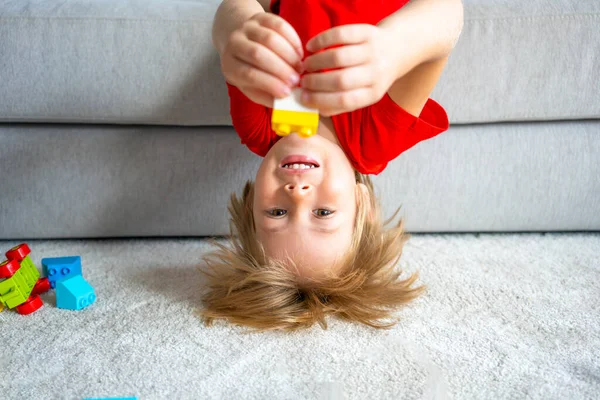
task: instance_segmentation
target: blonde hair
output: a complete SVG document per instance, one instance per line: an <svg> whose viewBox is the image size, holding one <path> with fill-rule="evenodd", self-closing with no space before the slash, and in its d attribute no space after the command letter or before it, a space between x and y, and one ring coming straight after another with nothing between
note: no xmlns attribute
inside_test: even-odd
<svg viewBox="0 0 600 400"><path fill-rule="evenodd" d="M302 279L289 266L293 259L286 262L270 259L256 238L253 214L253 182L247 181L240 199L233 193L228 208L231 216L229 246L214 242L218 249L204 257L207 268L201 270L207 277L208 290L203 297L204 309L199 313L209 327L215 319L226 319L233 323L250 327L258 331L277 330L291 331L312 326L316 321L326 330L325 316L329 314L377 328L389 328L399 321L383 322L390 318L394 309L410 301L423 292L424 286L412 287L418 277L417 273L399 281L402 271L395 268L407 238L401 218L396 224L392 224L398 211L387 221L382 221L380 206L376 199L373 185L369 177L356 173L356 181L366 186L368 193L360 196L351 246L337 274L330 273L320 278Z"/></svg>

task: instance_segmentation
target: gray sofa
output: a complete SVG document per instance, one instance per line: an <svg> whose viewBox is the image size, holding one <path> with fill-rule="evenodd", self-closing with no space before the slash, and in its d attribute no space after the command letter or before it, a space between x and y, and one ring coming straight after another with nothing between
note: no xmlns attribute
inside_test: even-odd
<svg viewBox="0 0 600 400"><path fill-rule="evenodd" d="M252 176L260 160L243 147L229 123L227 93L210 36L212 19L219 0L73 0L66 2L47 0L0 0L0 239L149 236L199 236L227 234L226 200ZM447 109L452 125L449 131L404 153L375 181L386 210L391 213L400 203L410 232L600 230L600 3L596 0L465 0L465 28L433 97Z"/></svg>

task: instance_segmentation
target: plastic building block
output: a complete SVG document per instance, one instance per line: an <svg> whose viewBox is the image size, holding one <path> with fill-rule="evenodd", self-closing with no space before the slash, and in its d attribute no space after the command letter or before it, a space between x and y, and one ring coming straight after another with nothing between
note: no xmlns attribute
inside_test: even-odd
<svg viewBox="0 0 600 400"><path fill-rule="evenodd" d="M49 279L52 288L56 288L56 283L61 280L74 276L82 274L81 260L81 256L70 256L69 257L43 258L41 261L44 275Z"/></svg>
<svg viewBox="0 0 600 400"><path fill-rule="evenodd" d="M31 252L30 248L29 247L26 243L22 243L22 244L16 246L12 248L8 251L6 253L6 258L9 260L15 260L19 262L20 262L28 256Z"/></svg>
<svg viewBox="0 0 600 400"><path fill-rule="evenodd" d="M40 274L29 256L31 252L30 247L25 243L16 246L6 252L6 257L9 261L13 260L17 261L20 265L22 272L24 278L26 282L28 287L33 288L40 276Z"/></svg>
<svg viewBox="0 0 600 400"><path fill-rule="evenodd" d="M42 307L43 303L39 295L31 295L25 302L17 306L16 309L17 312L22 315L27 315L32 313Z"/></svg>
<svg viewBox="0 0 600 400"><path fill-rule="evenodd" d="M279 136L286 136L294 132L305 138L309 137L317 133L319 118L319 114L318 110L309 108L300 103L301 88L295 88L290 95L282 99L276 99L274 103L271 122L272 128Z"/></svg>
<svg viewBox="0 0 600 400"><path fill-rule="evenodd" d="M32 291L32 295L35 295L44 293L50 290L51 286L50 282L47 277L45 277L38 279L38 280L34 287Z"/></svg>
<svg viewBox="0 0 600 400"><path fill-rule="evenodd" d="M0 283L0 303L9 308L13 308L25 302L29 297L31 293L31 290L27 290L27 285L19 270L14 276L1 282Z"/></svg>
<svg viewBox="0 0 600 400"><path fill-rule="evenodd" d="M31 274L27 266L21 265L21 267L15 271L11 277L0 281L0 302L9 308L13 308L25 302L30 296L34 285L30 285L31 278L28 279L26 276ZM8 263L16 263L17 261L13 260L9 260ZM35 270L39 278L39 273L36 268ZM37 282L37 277L35 279Z"/></svg>
<svg viewBox="0 0 600 400"><path fill-rule="evenodd" d="M77 275L57 282L56 289L56 299L58 308L74 310L80 310L92 304L97 299L93 288L81 275Z"/></svg>
<svg viewBox="0 0 600 400"><path fill-rule="evenodd" d="M40 279L40 274L29 256L31 251L28 245L24 243L14 247L6 253L7 260L0 264L0 305L10 308L15 308L18 313L24 315L29 314L40 308L44 304L38 294L48 290L50 285L46 278Z"/></svg>
<svg viewBox="0 0 600 400"><path fill-rule="evenodd" d="M6 260L1 263L0 264L0 279L6 279L11 278L20 267L20 264L15 260Z"/></svg>
<svg viewBox="0 0 600 400"><path fill-rule="evenodd" d="M34 286L39 276L37 269L29 256L31 252L29 246L25 243L23 243L10 249L6 254L6 258L9 260L14 260L18 261L21 266L25 267L30 272L25 275L29 285Z"/></svg>

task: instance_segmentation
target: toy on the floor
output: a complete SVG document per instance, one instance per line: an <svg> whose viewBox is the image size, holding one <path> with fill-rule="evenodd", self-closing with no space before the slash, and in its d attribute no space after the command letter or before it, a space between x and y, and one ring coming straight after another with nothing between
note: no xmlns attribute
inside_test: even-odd
<svg viewBox="0 0 600 400"><path fill-rule="evenodd" d="M82 400L137 400L137 398L135 397L112 397L110 398L86 398Z"/></svg>
<svg viewBox="0 0 600 400"><path fill-rule="evenodd" d="M27 244L23 243L9 250L6 254L7 259L0 264L0 304L10 309L15 308L19 314L26 315L38 310L43 304L39 294L46 292L50 289L50 281L46 278L40 278L40 274L29 256L31 250Z"/></svg>
<svg viewBox="0 0 600 400"><path fill-rule="evenodd" d="M39 295L46 292L52 288L56 288L56 299L58 308L80 310L95 302L96 296L94 289L82 276L81 257L77 256L50 258L42 258L43 272L48 277L42 277L29 256L31 250L27 244L23 243L9 250L6 254L7 259L0 264L0 312L5 307L16 310L20 314L25 315L33 312L42 307L43 303Z"/></svg>
<svg viewBox="0 0 600 400"><path fill-rule="evenodd" d="M43 271L47 275L52 287L56 289L56 302L57 308L73 310L80 310L94 303L96 299L96 295L92 286L82 277L81 256L68 256L66 257L42 258Z"/></svg>
<svg viewBox="0 0 600 400"><path fill-rule="evenodd" d="M80 310L90 305L95 302L96 296L93 288L80 274L72 277L58 281L56 285L56 302L58 308L74 310Z"/></svg>
<svg viewBox="0 0 600 400"><path fill-rule="evenodd" d="M294 88L291 94L285 98L281 99L275 99L273 108L271 126L278 136L286 136L294 132L298 133L301 136L307 138L317 133L319 118L319 114L318 110L309 108L301 104L300 97L302 89L298 88Z"/></svg>
<svg viewBox="0 0 600 400"><path fill-rule="evenodd" d="M41 261L44 275L49 279L52 289L56 288L56 282L74 276L82 274L81 260L81 256L70 256L66 257L44 258Z"/></svg>

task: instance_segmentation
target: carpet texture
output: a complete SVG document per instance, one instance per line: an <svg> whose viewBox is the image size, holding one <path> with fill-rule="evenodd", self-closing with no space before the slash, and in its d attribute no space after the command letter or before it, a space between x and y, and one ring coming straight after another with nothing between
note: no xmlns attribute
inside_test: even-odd
<svg viewBox="0 0 600 400"><path fill-rule="evenodd" d="M411 237L400 264L406 271L419 270L429 292L399 313L403 321L388 332L330 319L328 331L318 327L294 333L243 334L244 329L221 323L208 329L193 315L201 297L202 276L195 270L209 246L205 241L193 239L73 241L31 241L32 259L39 268L42 257L81 255L85 278L96 288L97 302L80 312L55 309L54 293L44 294L45 306L28 317L5 309L0 315L0 397L10 399L80 399L86 397L136 396L140 399L562 399L597 399L600 391L600 234L509 234L503 235L420 235ZM0 247L3 253L17 242L3 241Z"/></svg>

